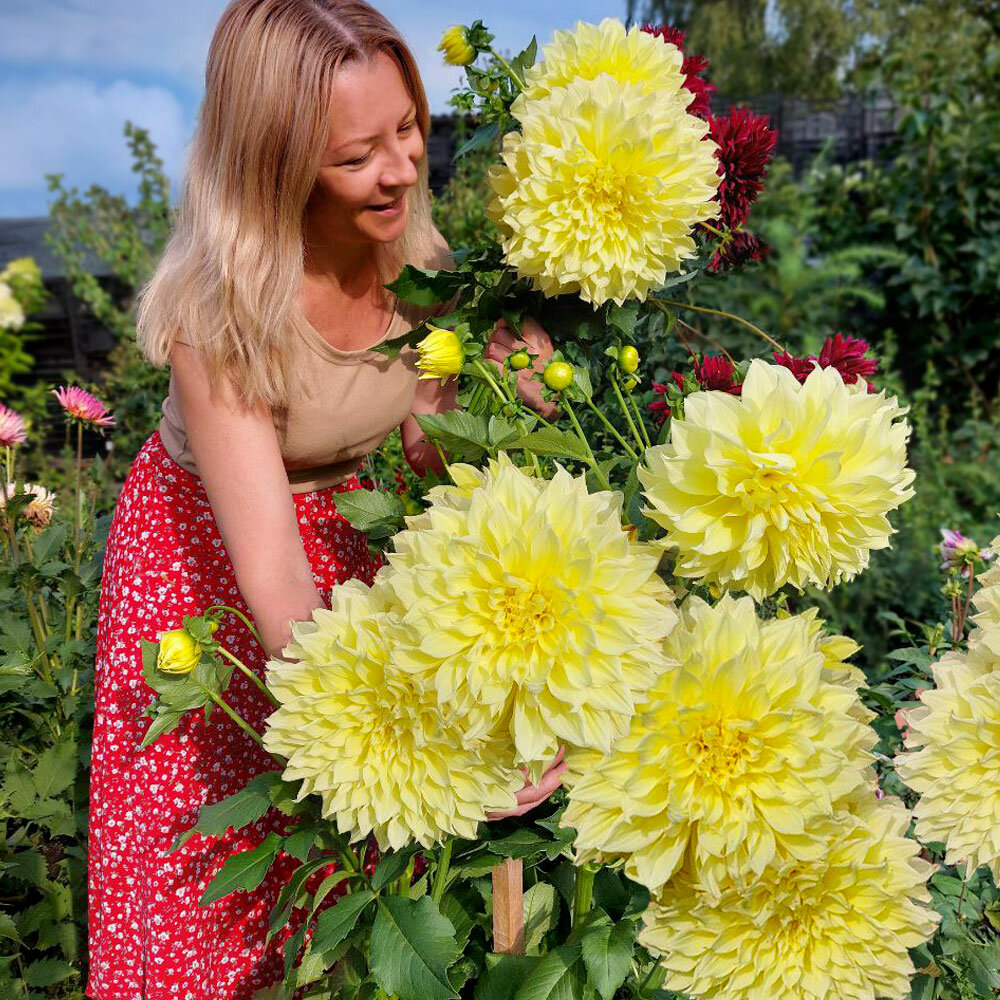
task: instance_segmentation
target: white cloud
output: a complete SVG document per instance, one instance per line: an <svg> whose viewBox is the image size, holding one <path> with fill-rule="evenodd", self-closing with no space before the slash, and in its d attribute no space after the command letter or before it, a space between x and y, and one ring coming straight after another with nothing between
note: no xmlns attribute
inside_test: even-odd
<svg viewBox="0 0 1000 1000"><path fill-rule="evenodd" d="M82 77L70 76L41 82L16 80L0 83L0 104L5 155L0 158L0 190L27 191L44 185L44 173L66 173L65 183L86 189L92 182L100 183L116 193L134 194L136 182L123 130L126 119L149 131L169 176L179 176L191 127L176 96L163 88L140 86L123 79L102 86Z"/></svg>

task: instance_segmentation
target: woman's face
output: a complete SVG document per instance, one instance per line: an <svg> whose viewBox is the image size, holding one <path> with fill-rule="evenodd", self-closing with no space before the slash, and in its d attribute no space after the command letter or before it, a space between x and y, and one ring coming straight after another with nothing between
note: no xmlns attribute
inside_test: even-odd
<svg viewBox="0 0 1000 1000"><path fill-rule="evenodd" d="M397 239L405 232L408 208L404 194L418 181L417 165L424 153L424 142L416 120L416 106L395 60L381 50L370 62L348 62L337 71L332 92L329 136L306 211L322 231L338 241L387 243Z"/></svg>

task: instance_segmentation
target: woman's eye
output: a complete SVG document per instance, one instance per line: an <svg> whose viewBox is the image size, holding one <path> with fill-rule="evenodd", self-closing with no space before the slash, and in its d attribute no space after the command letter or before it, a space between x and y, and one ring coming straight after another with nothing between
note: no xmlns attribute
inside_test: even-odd
<svg viewBox="0 0 1000 1000"><path fill-rule="evenodd" d="M364 156L352 160L346 161L340 165L344 166L351 166L360 165L366 162L370 155L366 153Z"/></svg>
<svg viewBox="0 0 1000 1000"><path fill-rule="evenodd" d="M404 132L409 131L415 124L415 120L410 120L400 126L399 131Z"/></svg>

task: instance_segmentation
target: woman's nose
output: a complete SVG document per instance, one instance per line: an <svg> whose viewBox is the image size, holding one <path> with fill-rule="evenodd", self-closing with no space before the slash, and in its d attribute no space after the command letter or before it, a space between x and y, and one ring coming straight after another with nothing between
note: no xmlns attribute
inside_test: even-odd
<svg viewBox="0 0 1000 1000"><path fill-rule="evenodd" d="M386 188L407 187L414 185L418 178L417 168L412 155L412 148L404 143L397 143L392 158L387 164L381 179L382 186Z"/></svg>

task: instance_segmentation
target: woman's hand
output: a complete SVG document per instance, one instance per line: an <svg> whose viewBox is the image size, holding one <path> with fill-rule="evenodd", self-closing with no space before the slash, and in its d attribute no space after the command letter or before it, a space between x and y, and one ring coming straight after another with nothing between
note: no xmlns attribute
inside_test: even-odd
<svg viewBox="0 0 1000 1000"><path fill-rule="evenodd" d="M557 414L557 405L542 398L540 383L532 378L535 372L541 373L554 353L553 346L547 332L533 319L526 316L522 322L520 336L516 338L503 318L497 324L493 334L485 349L484 358L494 363L502 371L504 360L512 353L521 349L526 349L535 355L532 366L517 372L517 395L545 419L551 419Z"/></svg>
<svg viewBox="0 0 1000 1000"><path fill-rule="evenodd" d="M559 785L567 766L564 760L564 748L560 748L559 752L552 764L545 772L537 786L526 780L523 788L516 793L517 808L512 810L497 812L486 811L486 819L492 821L521 815L533 809L549 798ZM527 769L523 767L522 771L527 780Z"/></svg>

